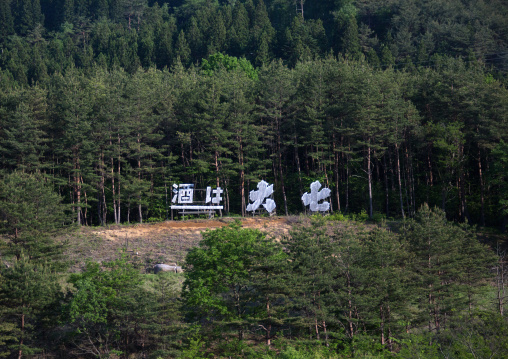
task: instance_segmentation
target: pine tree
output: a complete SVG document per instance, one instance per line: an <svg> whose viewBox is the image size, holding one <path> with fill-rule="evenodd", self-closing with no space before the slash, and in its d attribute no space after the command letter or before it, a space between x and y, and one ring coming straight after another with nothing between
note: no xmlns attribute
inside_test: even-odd
<svg viewBox="0 0 508 359"><path fill-rule="evenodd" d="M39 0L25 0L27 1L16 0L13 4L12 8L15 21L15 28L18 33L22 35L27 35L30 31L34 29L37 24L44 24L44 16L41 11L41 8Z"/></svg>
<svg viewBox="0 0 508 359"><path fill-rule="evenodd" d="M1 268L0 273L0 357L16 357L20 358L42 351L42 347L46 345L44 338L44 323L48 322L47 315L50 308L59 298L60 287L56 275L43 265L35 264L25 256L21 256L18 261L8 268Z"/></svg>
<svg viewBox="0 0 508 359"><path fill-rule="evenodd" d="M365 257L361 265L366 269L366 281L363 293L365 297L361 311L363 312L362 317L368 327L376 328L375 331L379 333L379 342L393 350L395 337L406 329L403 325L404 321L411 318L412 301L411 274L407 272L406 267L409 257L406 243L400 241L395 234L386 228L379 227L367 233L362 233L365 250Z"/></svg>
<svg viewBox="0 0 508 359"><path fill-rule="evenodd" d="M128 141L128 145L130 152L128 156L132 167L131 178L131 203L137 207L137 213L139 222L143 222L143 209L147 206L149 197L153 195L153 180L154 164L159 157L158 151L155 147L156 142L160 140L162 136L157 131L157 118L154 112L158 99L156 92L160 85L161 74L154 69L144 72L138 71L130 80L125 89L124 98L123 118L128 124L130 131Z"/></svg>
<svg viewBox="0 0 508 359"><path fill-rule="evenodd" d="M269 148L269 155L272 160L273 175L275 180L275 187L280 186L285 213L288 214L288 204L286 192L283 158L286 150L285 141L287 116L291 97L295 92L293 73L282 64L274 62L268 66L261 69L259 76L259 90L258 94L259 98L259 116L261 120L266 127L265 141Z"/></svg>
<svg viewBox="0 0 508 359"><path fill-rule="evenodd" d="M236 2L233 11L232 18L233 16L231 27L228 31L229 39L229 45L228 47L232 55L237 56L242 56L244 53L248 44L249 38L249 21L248 14L242 2Z"/></svg>
<svg viewBox="0 0 508 359"><path fill-rule="evenodd" d="M186 32L186 37L191 54L193 59L198 59L206 56L206 50L205 46L206 42L204 40L205 35L203 32L202 25L200 26L196 17L192 16L190 20L190 24Z"/></svg>
<svg viewBox="0 0 508 359"><path fill-rule="evenodd" d="M14 26L12 14L11 9L11 0L1 0L0 3L0 38L4 38L10 35L14 32Z"/></svg>
<svg viewBox="0 0 508 359"><path fill-rule="evenodd" d="M51 109L55 115L51 130L54 137L54 154L59 157L59 168L64 174L64 178L69 176L69 198L72 205L76 223L81 226L89 223L88 209L90 205L89 200L95 200L95 187L89 187L90 180L95 180L92 162L96 158L97 146L91 136L93 93L90 89L90 81L74 69L70 69L65 76L53 76L52 81L52 91L50 95L50 103Z"/></svg>
<svg viewBox="0 0 508 359"><path fill-rule="evenodd" d="M382 65L384 65L386 67L396 64L392 53L389 47L385 44L384 43L381 47L381 58L380 60Z"/></svg>
<svg viewBox="0 0 508 359"><path fill-rule="evenodd" d="M174 59L179 59L183 65L188 65L191 60L191 51L187 42L185 34L183 30L181 30L177 38L175 45L175 52Z"/></svg>
<svg viewBox="0 0 508 359"><path fill-rule="evenodd" d="M373 168L376 157L385 150L384 143L384 139L387 134L387 123L383 107L383 94L380 81L381 79L380 73L366 73L362 70L366 67L364 63L353 64L353 83L357 84L348 95L348 99L349 115L354 122L353 126L357 140L357 145L364 154L365 162L365 171L367 178L368 212L370 218L372 218L374 210L374 202L373 187L374 185ZM359 82L363 85L358 86Z"/></svg>
<svg viewBox="0 0 508 359"><path fill-rule="evenodd" d="M256 180L257 171L262 171L263 166L261 157L261 153L264 152L262 147L261 126L255 123L253 98L254 94L252 80L249 75L237 70L231 76L232 80L228 82L228 89L229 115L228 121L231 131L232 141L230 143L231 151L236 157L237 164L233 168L237 168L239 176L239 192L242 217L245 216L248 191L247 184L250 180Z"/></svg>
<svg viewBox="0 0 508 359"><path fill-rule="evenodd" d="M366 325L363 316L363 310L371 298L365 295L365 290L369 284L368 271L365 267L365 251L362 245L362 229L350 224L338 229L333 235L333 241L331 245L329 260L331 268L330 275L331 279L329 289L329 294L326 298L326 304L337 325L341 327L346 337L351 340L359 336Z"/></svg>
<svg viewBox="0 0 508 359"><path fill-rule="evenodd" d="M255 61L256 65L260 66L270 60L270 48L276 32L272 26L263 0L258 0L253 13L251 23L252 24L250 40L251 46L251 51L255 53Z"/></svg>
<svg viewBox="0 0 508 359"><path fill-rule="evenodd" d="M328 344L329 319L333 308L327 305L327 301L332 292L333 278L333 263L331 259L334 255L331 237L326 234L328 227L323 219L313 218L310 225L301 225L291 232L288 239L284 244L289 254L290 261L287 266L288 286L290 298L292 298L290 312L294 318L288 318L292 323L302 334L308 332L312 338L319 341L323 340Z"/></svg>
<svg viewBox="0 0 508 359"><path fill-rule="evenodd" d="M418 296L418 306L420 310L416 324L422 324L427 323L429 331L439 331L448 325L449 318L473 306L471 294L490 274L486 268L493 265L492 256L488 254L488 250L477 243L476 236L468 229L464 227L458 227L446 220L444 213L438 209L431 209L425 204L418 212L414 221L409 222L402 237L409 242L409 251L414 255L411 265L416 277L415 283ZM469 265L474 265L470 269Z"/></svg>
<svg viewBox="0 0 508 359"><path fill-rule="evenodd" d="M40 174L28 174L20 172L14 172L4 177L0 185L0 210L2 221L0 228L5 235L5 240L2 244L4 255L13 255L19 262L25 255L27 260L31 260L40 262L49 261L60 256L63 248L62 244L54 242L53 236L59 232L67 221L67 217L64 211L64 206L61 202L61 197L53 191L52 185Z"/></svg>
<svg viewBox="0 0 508 359"><path fill-rule="evenodd" d="M128 23L128 29L131 30L131 26L133 22L135 22L137 31L139 32L141 20L141 18L147 5L147 0L122 0L120 3L121 10L122 10L125 17L127 17Z"/></svg>
<svg viewBox="0 0 508 359"><path fill-rule="evenodd" d="M358 31L358 26L356 18L354 16L350 16L345 26L344 31L341 42L342 42L342 52L347 55L354 59L358 59L361 52L359 36Z"/></svg>
<svg viewBox="0 0 508 359"><path fill-rule="evenodd" d="M217 11L213 17L210 21L210 30L208 34L208 46L207 53L210 54L223 51L226 44L226 28L223 16L221 11Z"/></svg>
<svg viewBox="0 0 508 359"><path fill-rule="evenodd" d="M174 49L173 45L174 41L174 37L177 29L176 24L176 19L172 16L169 21L163 23L157 30L155 36L155 40L156 44L155 49L156 64L158 68L170 67L173 63Z"/></svg>
<svg viewBox="0 0 508 359"><path fill-rule="evenodd" d="M329 68L327 62L321 61L301 63L296 67L295 72L299 74L298 82L297 95L292 105L294 106L293 121L295 122L293 126L297 129L301 129L305 128L306 130L295 136L294 142L298 141L300 145L305 147L305 158L302 158L302 162L308 163L306 175L312 178L320 179L327 188L330 183L328 176L328 169L332 164L332 153L330 153L330 138L327 134L327 116L326 112L329 105L327 95L328 86L327 81ZM306 187L311 183L306 183Z"/></svg>
<svg viewBox="0 0 508 359"><path fill-rule="evenodd" d="M0 137L0 151L3 155L2 167L6 170L18 170L24 172L32 172L42 167L44 152L46 148L47 136L45 131L47 127L46 113L47 109L46 92L38 87L36 86L26 90L11 91L7 94L3 95L1 101L3 105L1 115L4 124Z"/></svg>

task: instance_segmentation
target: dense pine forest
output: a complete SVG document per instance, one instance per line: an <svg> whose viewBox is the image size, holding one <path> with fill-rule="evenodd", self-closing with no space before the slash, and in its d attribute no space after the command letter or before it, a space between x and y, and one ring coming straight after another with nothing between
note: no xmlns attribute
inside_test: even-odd
<svg viewBox="0 0 508 359"><path fill-rule="evenodd" d="M479 243L473 224L486 233L504 233L508 220L508 4L502 0L160 0L0 0L0 357L15 358L238 358L337 358L341 357L462 358L505 358L508 354L508 325L505 318L506 243L500 242ZM173 183L193 183L198 188L221 186L226 214L244 217L249 194L261 179L274 184L278 215L305 213L300 197L316 179L332 190L330 215L296 220L293 232L276 240L238 225L204 233L201 245L188 253L184 274L145 274L130 256L102 263L90 262L80 273L66 274L65 241L59 240L86 227L169 220Z"/></svg>
<svg viewBox="0 0 508 359"><path fill-rule="evenodd" d="M226 212L243 215L247 194L261 178L275 183L279 214L302 212L300 198L314 179L333 189L332 209L344 212L365 212L390 217L411 217L423 202L443 209L451 219L486 225L504 226L506 208L506 121L508 101L505 76L508 65L508 8L504 2L376 1L192 1L148 2L142 0L94 1L34 1L2 1L0 43L0 123L1 170L5 173L16 171L45 173L72 207L76 223L92 225L168 218L168 185L181 181L203 186L213 184L226 188Z"/></svg>

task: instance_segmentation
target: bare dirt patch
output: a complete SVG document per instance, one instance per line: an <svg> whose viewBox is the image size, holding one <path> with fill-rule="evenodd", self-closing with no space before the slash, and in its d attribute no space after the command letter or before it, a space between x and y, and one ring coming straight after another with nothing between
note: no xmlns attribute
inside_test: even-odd
<svg viewBox="0 0 508 359"><path fill-rule="evenodd" d="M288 233L295 220L290 217L260 217L237 219L224 217L220 219L202 220L170 221L151 224L120 225L97 228L81 228L70 236L67 256L71 262L71 271L79 271L88 260L101 262L116 259L123 253L130 256L134 262L148 270L156 263L171 263L182 264L188 251L199 243L202 238L201 233L206 230L211 230L225 226L240 220L244 228L256 228L276 238Z"/></svg>

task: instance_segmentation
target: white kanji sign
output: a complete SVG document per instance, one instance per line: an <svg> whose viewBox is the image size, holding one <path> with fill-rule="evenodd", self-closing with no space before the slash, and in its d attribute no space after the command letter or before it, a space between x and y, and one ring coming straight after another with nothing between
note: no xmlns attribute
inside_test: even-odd
<svg viewBox="0 0 508 359"><path fill-rule="evenodd" d="M270 214L276 207L275 201L269 198L267 198L273 194L273 184L269 185L263 180L257 184L258 190L254 190L249 192L249 199L254 203L249 203L246 209L248 211L254 211L258 209L262 205Z"/></svg>
<svg viewBox="0 0 508 359"><path fill-rule="evenodd" d="M319 211L323 212L329 210L330 206L329 202L325 201L319 204L319 201L323 200L329 197L332 191L328 188L321 189L320 191L321 185L319 181L316 181L310 184L311 191L310 195L307 191L301 198L305 206L310 206L310 210L314 212L318 212Z"/></svg>
<svg viewBox="0 0 508 359"><path fill-rule="evenodd" d="M219 204L223 199L221 195L224 191L220 186L215 189L208 187L205 189L195 189L193 184L173 184L172 210L184 210L196 211L192 213L199 213L199 211L211 211L222 210L223 206ZM204 195L206 190L206 197Z"/></svg>
<svg viewBox="0 0 508 359"><path fill-rule="evenodd" d="M175 183L173 186L173 191L174 195L172 199L172 203L187 204L193 203L194 188L194 184L182 184L178 185L178 187Z"/></svg>
<svg viewBox="0 0 508 359"><path fill-rule="evenodd" d="M206 194L206 198L205 203L210 203L210 202L214 204L220 204L220 203L222 200L221 193L222 195L223 191L221 188L222 187L217 187L216 189L212 190L211 187L207 187ZM211 197L211 195L212 194L215 196Z"/></svg>

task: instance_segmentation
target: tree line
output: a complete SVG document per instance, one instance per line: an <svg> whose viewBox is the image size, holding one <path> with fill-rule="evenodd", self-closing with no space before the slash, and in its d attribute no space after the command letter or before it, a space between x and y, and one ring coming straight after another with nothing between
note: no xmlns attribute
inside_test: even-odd
<svg viewBox="0 0 508 359"><path fill-rule="evenodd" d="M204 60L201 66L187 69L177 63L171 70L141 69L132 75L121 69L108 71L99 67L87 73L73 67L52 76L45 83L21 86L7 80L0 83L0 165L4 174L14 171L43 173L72 208L75 223L86 225L168 219L171 196L168 189L174 183L194 183L199 189L211 185L224 187L225 212L244 215L249 193L262 178L274 184L278 214L298 213L304 210L300 198L314 180L319 180L332 190L331 206L333 211L356 214L364 210L369 216L412 217L423 202L442 208L450 219L503 226L506 216L506 126L508 94L504 85L479 63L437 57L432 68L408 66L405 70L383 69L371 66L364 60L329 57L325 59L300 62L292 69L277 60L257 69L246 60L216 53Z"/></svg>

